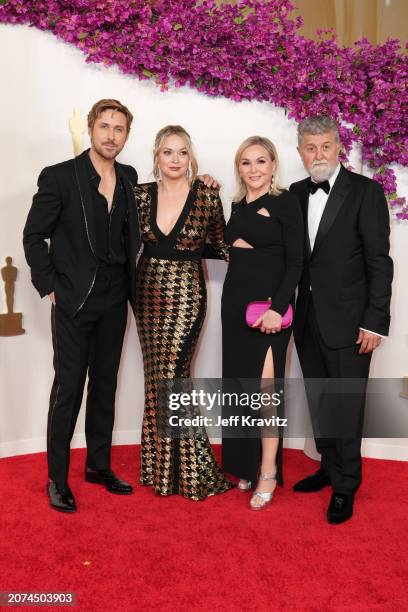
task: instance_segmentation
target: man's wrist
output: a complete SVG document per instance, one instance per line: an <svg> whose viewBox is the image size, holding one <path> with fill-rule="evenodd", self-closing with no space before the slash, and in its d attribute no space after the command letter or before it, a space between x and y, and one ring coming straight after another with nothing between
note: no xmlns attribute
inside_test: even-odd
<svg viewBox="0 0 408 612"><path fill-rule="evenodd" d="M362 331L364 331L374 335L378 336L382 338L383 338L387 337L382 335L377 332L372 331L365 328L360 327L359 329Z"/></svg>

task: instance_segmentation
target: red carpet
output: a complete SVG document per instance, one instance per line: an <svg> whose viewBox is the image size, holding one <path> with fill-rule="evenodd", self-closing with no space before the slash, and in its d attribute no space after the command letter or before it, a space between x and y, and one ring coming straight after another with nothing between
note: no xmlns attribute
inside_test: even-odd
<svg viewBox="0 0 408 612"><path fill-rule="evenodd" d="M74 515L61 514L50 509L44 493L46 468L44 453L0 460L1 528L0 591L74 591L77 595L77 607L65 610L96 611L160 610L247 611L285 610L298 611L408 611L408 531L407 527L408 495L408 465L402 462L371 460L364 461L364 482L356 498L354 518L349 522L338 526L329 525L324 518L331 491L306 495L294 494L290 488L294 481L316 469L316 464L299 451L285 450L285 488L278 490L271 507L259 514L246 509L248 495L235 490L202 502L192 502L177 496L159 498L148 488L137 486L135 495L126 497L114 496L101 487L83 482L84 452L73 450L70 483L77 500L78 512ZM138 448L126 446L113 448L113 467L121 477L136 483Z"/></svg>

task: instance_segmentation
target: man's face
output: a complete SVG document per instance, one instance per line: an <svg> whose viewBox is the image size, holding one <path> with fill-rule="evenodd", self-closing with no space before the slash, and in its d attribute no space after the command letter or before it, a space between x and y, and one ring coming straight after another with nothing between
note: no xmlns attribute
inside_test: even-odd
<svg viewBox="0 0 408 612"><path fill-rule="evenodd" d="M113 110L108 109L101 113L96 119L93 127L88 129L90 139L92 148L103 158L109 160L115 159L124 147L128 135L126 118L123 113Z"/></svg>
<svg viewBox="0 0 408 612"><path fill-rule="evenodd" d="M301 143L298 150L306 170L313 180L317 182L328 180L334 172L339 162L339 154L342 146L336 141L334 132L330 131L323 134L312 134L306 133L303 135Z"/></svg>

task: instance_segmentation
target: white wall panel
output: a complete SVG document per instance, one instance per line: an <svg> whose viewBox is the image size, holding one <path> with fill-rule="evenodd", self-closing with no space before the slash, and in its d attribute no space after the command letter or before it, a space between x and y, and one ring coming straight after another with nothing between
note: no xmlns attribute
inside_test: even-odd
<svg viewBox="0 0 408 612"><path fill-rule="evenodd" d="M105 97L117 98L129 106L135 117L130 137L119 161L135 165L142 181L151 180L151 153L154 136L158 129L169 123L181 123L190 133L194 142L201 171L210 173L221 181L225 215L229 216L231 197L234 191L233 160L236 149L243 139L256 133L270 137L277 146L282 162L281 182L286 185L305 176L296 148L296 127L294 121L288 121L283 111L268 104L241 102L210 98L185 88L162 92L150 82L142 82L120 73L115 69L86 64L80 51L55 39L51 34L22 26L0 26L0 56L4 60L1 76L0 117L1 140L0 153L0 264L8 254L12 256L19 273L15 296L15 310L24 314L23 324L27 333L23 336L0 339L0 456L44 450L48 400L53 375L50 324L50 306L47 299L41 300L32 286L22 247L22 231L40 170L44 167L72 157L72 143L67 124L75 106L85 115L96 100ZM371 375L378 377L399 377L408 373L408 338L406 320L408 293L406 274L408 268L407 225L392 223L392 252L396 265L391 335L375 355ZM143 366L133 318L130 315L120 371L114 443L139 443L143 403ZM210 261L208 265L208 314L195 362L194 375L198 377L216 377L221 375L220 298L225 269L225 263ZM366 454L408 459L404 440L372 441L366 445ZM77 427L73 445L84 445L84 415L82 411ZM398 167L399 192L408 194L408 171ZM289 376L300 377L300 371L295 352L290 350ZM358 155L352 158L356 170L360 169ZM290 446L302 446L302 440L291 440Z"/></svg>

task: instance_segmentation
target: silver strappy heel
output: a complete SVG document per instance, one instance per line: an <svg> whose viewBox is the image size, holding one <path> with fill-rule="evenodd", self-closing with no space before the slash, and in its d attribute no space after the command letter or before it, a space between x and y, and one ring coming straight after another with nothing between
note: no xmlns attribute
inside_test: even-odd
<svg viewBox="0 0 408 612"><path fill-rule="evenodd" d="M238 485L238 490L246 492L244 491L250 490L252 485L251 481L243 479L240 479Z"/></svg>
<svg viewBox="0 0 408 612"><path fill-rule="evenodd" d="M257 511L262 510L266 508L271 504L274 492L255 492L251 497L249 504L251 510ZM261 475L260 473L259 480L268 481L276 480L276 474L270 474L266 473Z"/></svg>

